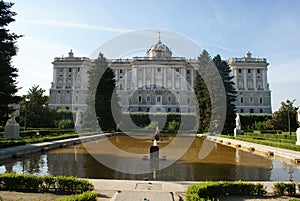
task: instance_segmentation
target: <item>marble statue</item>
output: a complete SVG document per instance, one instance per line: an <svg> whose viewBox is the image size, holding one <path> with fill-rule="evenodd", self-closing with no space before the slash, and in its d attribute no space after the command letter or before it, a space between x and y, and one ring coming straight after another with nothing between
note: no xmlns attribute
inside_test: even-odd
<svg viewBox="0 0 300 201"><path fill-rule="evenodd" d="M296 139L297 137L296 145L300 145L300 106L299 109L297 111L297 121L299 125L299 126L296 131Z"/></svg>
<svg viewBox="0 0 300 201"><path fill-rule="evenodd" d="M234 136L239 135L237 134L241 134L241 124L240 115L237 113L235 120L236 122L236 128L234 130Z"/></svg>
<svg viewBox="0 0 300 201"><path fill-rule="evenodd" d="M75 125L75 129L74 127L75 133L80 133L81 131L81 112L79 111L78 110L76 114Z"/></svg>
<svg viewBox="0 0 300 201"><path fill-rule="evenodd" d="M20 111L20 106L21 105L13 103L15 104L9 104L8 107L12 108L14 111L8 116L10 117L7 122L4 129L4 137L10 139L20 139L19 132L20 134L20 127L18 123L17 123L15 118L19 116L20 114L19 109Z"/></svg>

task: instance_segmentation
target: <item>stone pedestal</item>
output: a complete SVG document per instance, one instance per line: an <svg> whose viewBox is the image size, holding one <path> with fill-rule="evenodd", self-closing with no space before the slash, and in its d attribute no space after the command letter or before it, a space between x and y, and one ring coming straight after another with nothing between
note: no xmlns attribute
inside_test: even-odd
<svg viewBox="0 0 300 201"><path fill-rule="evenodd" d="M296 140L296 145L299 145L300 147L300 128L298 128L296 132L297 142Z"/></svg>
<svg viewBox="0 0 300 201"><path fill-rule="evenodd" d="M20 134L20 128L19 124L15 122L10 119L11 120L8 120L5 126L4 131L4 137L10 139L20 139L19 132Z"/></svg>
<svg viewBox="0 0 300 201"><path fill-rule="evenodd" d="M241 132L242 134L241 129L235 128L234 131L234 137L236 137L236 136L241 134Z"/></svg>
<svg viewBox="0 0 300 201"><path fill-rule="evenodd" d="M81 133L81 125L75 125L74 129L75 131L75 133Z"/></svg>

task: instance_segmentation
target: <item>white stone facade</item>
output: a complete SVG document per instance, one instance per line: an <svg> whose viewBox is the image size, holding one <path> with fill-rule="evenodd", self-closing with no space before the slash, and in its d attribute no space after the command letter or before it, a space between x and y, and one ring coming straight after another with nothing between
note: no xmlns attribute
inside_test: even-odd
<svg viewBox="0 0 300 201"><path fill-rule="evenodd" d="M252 58L251 54L249 51L244 58L231 58L227 61L232 71L234 77L235 87L237 91L237 95L236 106L238 113L272 113L271 104L271 92L269 86L267 75L268 66L269 64L265 58Z"/></svg>
<svg viewBox="0 0 300 201"><path fill-rule="evenodd" d="M87 71L91 63L89 58L83 57L74 57L72 50L69 53L68 57L56 57L52 63L53 65L53 80L51 84L49 106L52 109L65 109L75 111L79 110L84 111L86 108L85 99L87 94L88 80L88 76Z"/></svg>
<svg viewBox="0 0 300 201"><path fill-rule="evenodd" d="M159 37L159 41L149 49L146 57L134 57L131 59L121 59L109 60L110 66L115 72L117 87L117 93L120 99L120 103L123 112L173 112L190 113L195 111L195 97L193 89L195 75L195 71L191 63L197 62L194 60L188 60L182 57L172 57L172 53L168 47L161 42ZM267 65L266 59L252 58L249 52L245 58L232 58L228 60L230 66L234 77L235 86L237 90L237 100L236 104L238 113L271 113L271 94L267 80ZM82 110L86 109L85 101L87 94L88 76L87 72L91 62L90 58L82 57L74 57L72 50L67 57L55 58L53 63L53 80L50 92L50 102L49 107L53 109L69 109L73 111Z"/></svg>

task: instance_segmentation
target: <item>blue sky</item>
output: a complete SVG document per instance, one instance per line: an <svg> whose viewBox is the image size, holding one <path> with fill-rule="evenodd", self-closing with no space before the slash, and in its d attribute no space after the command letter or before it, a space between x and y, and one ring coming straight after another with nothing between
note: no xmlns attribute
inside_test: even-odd
<svg viewBox="0 0 300 201"><path fill-rule="evenodd" d="M162 30L162 42L164 29L184 35L197 43L201 48L205 49L213 56L219 53L224 60L233 57L243 57L247 51L251 51L254 57L265 57L270 64L268 76L271 90L273 111L278 109L281 101L288 99L297 99L296 106L300 106L300 95L299 91L300 81L300 52L299 48L300 40L300 1L294 0L225 0L199 0L195 1L181 0L168 1L146 0L133 1L69 0L46 0L42 1L34 0L19 1L12 0L15 4L12 9L19 14L15 17L16 21L8 27L16 33L24 35L17 43L19 50L18 54L13 60L14 65L19 69L18 83L21 88L19 94L25 94L32 85L39 85L46 90L48 95L52 77L52 62L55 57L66 56L71 48L76 56L89 56L95 49L108 40L132 30L152 28L151 29ZM198 55L185 55L193 58ZM155 43L156 39L148 43Z"/></svg>

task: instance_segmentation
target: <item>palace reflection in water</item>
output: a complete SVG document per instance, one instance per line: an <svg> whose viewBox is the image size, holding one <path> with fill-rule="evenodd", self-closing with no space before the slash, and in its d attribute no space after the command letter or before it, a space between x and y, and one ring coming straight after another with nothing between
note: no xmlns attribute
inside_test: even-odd
<svg viewBox="0 0 300 201"><path fill-rule="evenodd" d="M18 159L8 159L0 162L0 173L8 172L25 173L40 175L48 174L57 175L71 175L84 178L115 179L137 179L142 180L146 179L153 180L173 181L214 180L224 180L275 181L273 180L288 181L291 179L295 181L300 181L300 168L293 164L289 164L276 160L218 144L207 141L205 146L210 143L213 148L209 155L203 159L200 159L199 154L201 146L204 146L204 139L196 138L186 153L177 161L168 167L151 173L141 174L128 174L112 170L100 163L87 151L85 146L79 145L53 150L46 153L28 156ZM125 136L119 136L110 138L111 143L128 152L142 153L146 156L148 153L148 149L152 143L151 139L137 139ZM147 158L122 158L122 165L127 168L138 168L144 165L154 170L156 170L170 159L167 154L165 159L153 163ZM107 155L107 157L111 157L117 153L107 154L110 152L100 140L88 143L92 147L96 144L98 148L94 154L103 155ZM171 141L171 138L164 138L165 142ZM131 161L137 161L137 164L135 164ZM114 160L118 160L117 156Z"/></svg>

